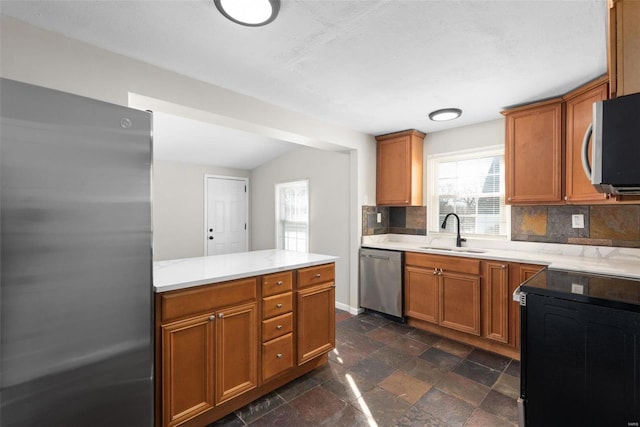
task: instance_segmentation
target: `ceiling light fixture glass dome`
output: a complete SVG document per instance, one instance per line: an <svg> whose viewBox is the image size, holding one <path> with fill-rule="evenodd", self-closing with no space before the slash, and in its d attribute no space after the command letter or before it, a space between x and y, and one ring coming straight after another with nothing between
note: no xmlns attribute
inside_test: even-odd
<svg viewBox="0 0 640 427"><path fill-rule="evenodd" d="M280 7L280 0L214 0L214 4L223 16L236 23L247 26L262 26L271 22L277 17Z"/></svg>
<svg viewBox="0 0 640 427"><path fill-rule="evenodd" d="M444 109L440 109L429 113L429 118L433 121L443 121L452 120L457 118L461 116L463 110L456 108L446 108Z"/></svg>

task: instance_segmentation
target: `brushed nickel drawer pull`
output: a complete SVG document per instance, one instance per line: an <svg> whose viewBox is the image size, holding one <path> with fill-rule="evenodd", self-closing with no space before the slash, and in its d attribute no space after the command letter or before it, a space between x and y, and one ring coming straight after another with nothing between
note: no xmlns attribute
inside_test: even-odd
<svg viewBox="0 0 640 427"><path fill-rule="evenodd" d="M276 353L276 357L279 359L280 359L284 356L283 355L282 353L278 353L277 355Z"/></svg>
<svg viewBox="0 0 640 427"><path fill-rule="evenodd" d="M277 309L278 308L282 308L283 304L281 303L277 303L279 304L276 304Z"/></svg>
<svg viewBox="0 0 640 427"><path fill-rule="evenodd" d="M277 325L276 328L277 330L281 330L282 329L282 325Z"/></svg>

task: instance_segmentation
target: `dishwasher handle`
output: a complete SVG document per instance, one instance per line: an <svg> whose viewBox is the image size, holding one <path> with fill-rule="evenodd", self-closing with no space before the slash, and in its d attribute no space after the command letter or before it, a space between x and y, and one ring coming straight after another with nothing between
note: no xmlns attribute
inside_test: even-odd
<svg viewBox="0 0 640 427"><path fill-rule="evenodd" d="M365 255L364 254L361 256L365 256L369 258L384 260L390 260L390 258L389 256L385 256L369 254Z"/></svg>

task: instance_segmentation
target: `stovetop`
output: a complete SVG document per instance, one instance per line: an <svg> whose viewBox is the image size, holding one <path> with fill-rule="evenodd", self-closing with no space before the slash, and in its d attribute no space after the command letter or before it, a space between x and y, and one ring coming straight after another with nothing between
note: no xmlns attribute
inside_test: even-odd
<svg viewBox="0 0 640 427"><path fill-rule="evenodd" d="M549 269L545 268L525 282L521 284L520 290L526 294L528 293L561 298L592 304L632 311L640 312L640 280L620 277L601 275L571 271Z"/></svg>

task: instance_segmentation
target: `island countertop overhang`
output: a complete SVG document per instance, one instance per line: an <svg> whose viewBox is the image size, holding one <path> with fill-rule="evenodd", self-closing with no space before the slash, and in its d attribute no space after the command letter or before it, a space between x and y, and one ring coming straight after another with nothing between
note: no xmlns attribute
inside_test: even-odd
<svg viewBox="0 0 640 427"><path fill-rule="evenodd" d="M256 276L335 262L339 257L314 253L307 253L288 251L277 249L263 250L201 257L185 258L153 262L153 275L154 291L158 293L197 286Z"/></svg>

